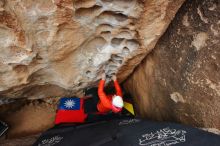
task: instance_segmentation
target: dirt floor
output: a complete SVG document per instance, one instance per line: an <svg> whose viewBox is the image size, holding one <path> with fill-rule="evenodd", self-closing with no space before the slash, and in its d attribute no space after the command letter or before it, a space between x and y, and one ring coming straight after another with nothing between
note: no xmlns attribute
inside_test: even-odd
<svg viewBox="0 0 220 146"><path fill-rule="evenodd" d="M4 121L5 122L9 125L9 129L6 135L7 139L11 138L15 138L27 136L39 133L53 126L57 106L58 98L48 98L50 99L37 100L25 101L21 101L2 106L0 108L0 120Z"/></svg>

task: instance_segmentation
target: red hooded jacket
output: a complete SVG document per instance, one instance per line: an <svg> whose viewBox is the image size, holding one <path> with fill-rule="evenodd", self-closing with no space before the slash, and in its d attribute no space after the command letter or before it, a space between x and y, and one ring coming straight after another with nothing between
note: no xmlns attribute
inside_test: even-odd
<svg viewBox="0 0 220 146"><path fill-rule="evenodd" d="M112 97L115 95L106 95L104 91L104 88L105 80L101 80L99 84L98 91L98 95L100 99L99 103L97 104L97 108L99 112L108 112L112 110L112 111L116 113L121 111L122 109L123 108L118 108L113 105L112 104ZM114 80L114 85L116 90L116 94L117 96L121 96L122 98L122 91L119 84L118 85L117 79L115 82Z"/></svg>

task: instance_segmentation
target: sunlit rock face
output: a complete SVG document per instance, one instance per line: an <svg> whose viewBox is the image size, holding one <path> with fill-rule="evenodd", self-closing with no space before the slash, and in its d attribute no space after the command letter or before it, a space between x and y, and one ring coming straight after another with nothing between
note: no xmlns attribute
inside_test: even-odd
<svg viewBox="0 0 220 146"><path fill-rule="evenodd" d="M218 1L210 0L194 0L196 1L187 0L178 12L175 18L165 33L158 42L155 48L145 59L125 83L126 88L135 98L139 113L143 116L153 119L164 121L163 120L180 122L186 124L202 127L215 128L220 129L220 4Z"/></svg>
<svg viewBox="0 0 220 146"><path fill-rule="evenodd" d="M164 32L178 9L184 0L147 0L69 0L40 0L36 1L30 0L0 0L0 96L6 98L42 98L52 96L70 96L77 93L86 87L96 86L102 72L105 72L110 77L116 73L120 81L124 81L127 77L153 47Z"/></svg>

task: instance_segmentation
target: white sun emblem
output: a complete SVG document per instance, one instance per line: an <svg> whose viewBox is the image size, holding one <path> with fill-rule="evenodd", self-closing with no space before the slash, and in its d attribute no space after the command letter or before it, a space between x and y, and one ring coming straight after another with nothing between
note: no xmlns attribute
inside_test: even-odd
<svg viewBox="0 0 220 146"><path fill-rule="evenodd" d="M72 100L67 100L67 102L66 100L64 104L66 108L73 108L75 106L75 102Z"/></svg>

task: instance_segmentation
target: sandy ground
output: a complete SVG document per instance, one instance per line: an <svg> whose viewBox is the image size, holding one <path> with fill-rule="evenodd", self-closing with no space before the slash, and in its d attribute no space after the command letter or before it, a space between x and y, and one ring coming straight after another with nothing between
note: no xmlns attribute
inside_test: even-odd
<svg viewBox="0 0 220 146"><path fill-rule="evenodd" d="M199 128L205 131L207 131L215 134L220 135L220 130L215 128Z"/></svg>
<svg viewBox="0 0 220 146"><path fill-rule="evenodd" d="M9 125L9 129L6 135L6 138L13 138L22 137L35 134L40 133L53 126L54 124L54 120L56 112L57 103L57 99L48 100L43 99L45 100L39 100L29 101L25 103L20 103L16 102L16 105L11 104L9 107L5 106L3 111L0 107L0 119L4 121Z"/></svg>

